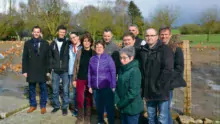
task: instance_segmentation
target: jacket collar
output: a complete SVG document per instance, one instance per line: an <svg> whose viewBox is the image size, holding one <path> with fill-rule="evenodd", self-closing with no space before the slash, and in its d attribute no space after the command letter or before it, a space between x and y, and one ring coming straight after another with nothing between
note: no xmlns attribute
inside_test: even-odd
<svg viewBox="0 0 220 124"><path fill-rule="evenodd" d="M110 40L107 44L105 41L106 45L108 45L112 44L112 40Z"/></svg>
<svg viewBox="0 0 220 124"><path fill-rule="evenodd" d="M71 48L73 48L73 44L71 42L69 46ZM77 48L82 47L82 46L83 45L79 44L78 43Z"/></svg>
<svg viewBox="0 0 220 124"><path fill-rule="evenodd" d="M157 50L162 44L162 43L159 39L157 42L153 47L154 48L150 48L148 44L146 44L140 48L143 50L147 50L146 51L152 50L150 51Z"/></svg>
<svg viewBox="0 0 220 124"><path fill-rule="evenodd" d="M95 57L97 57L98 59L98 57L102 58L107 56L109 54L104 53L100 55L97 55L96 53Z"/></svg>
<svg viewBox="0 0 220 124"><path fill-rule="evenodd" d="M134 59L135 60L133 60L129 63L125 65L122 65L121 68L123 72L128 70L133 67L139 67L139 65L138 61Z"/></svg>

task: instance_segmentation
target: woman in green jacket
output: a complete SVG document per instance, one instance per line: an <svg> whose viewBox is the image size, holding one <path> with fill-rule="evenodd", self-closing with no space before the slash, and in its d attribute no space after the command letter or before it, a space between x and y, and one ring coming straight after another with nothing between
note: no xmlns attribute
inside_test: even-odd
<svg viewBox="0 0 220 124"><path fill-rule="evenodd" d="M121 120L122 124L138 124L138 120L141 112L144 110L143 106L143 101L142 101L140 92L141 88L141 73L139 69L139 64L137 60L134 60L135 52L135 51L134 47L130 46L126 47L124 47L120 52L120 60L122 64L122 66L119 71L118 76L118 80L115 92L115 96L116 108L118 108L121 114Z"/></svg>

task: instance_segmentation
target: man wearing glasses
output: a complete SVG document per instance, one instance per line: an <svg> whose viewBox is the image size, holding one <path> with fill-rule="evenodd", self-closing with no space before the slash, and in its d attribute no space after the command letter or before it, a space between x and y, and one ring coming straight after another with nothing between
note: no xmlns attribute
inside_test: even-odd
<svg viewBox="0 0 220 124"><path fill-rule="evenodd" d="M169 96L170 88L169 81L172 74L173 66L173 53L171 49L166 45L164 45L160 40L159 42L157 32L155 29L151 28L146 30L145 41L146 39L147 43L144 47L141 48L139 55L140 59L140 63L142 75L142 94L147 103L148 123L153 124L157 123L164 124L168 124L169 100ZM157 111L159 111L159 114L157 118L157 115Z"/></svg>
<svg viewBox="0 0 220 124"><path fill-rule="evenodd" d="M78 112L77 108L76 95L76 88L72 85L73 73L74 64L77 52L79 50L82 48L80 41L79 34L78 32L71 32L70 35L69 53L69 66L68 70L70 85L71 85L69 93L69 99L70 105L69 107L72 112L73 117L74 116L77 116L77 112Z"/></svg>

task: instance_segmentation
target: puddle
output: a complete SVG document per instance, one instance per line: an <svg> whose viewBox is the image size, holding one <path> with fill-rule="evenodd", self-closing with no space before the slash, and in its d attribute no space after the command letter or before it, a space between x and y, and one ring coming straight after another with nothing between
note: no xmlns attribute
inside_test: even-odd
<svg viewBox="0 0 220 124"><path fill-rule="evenodd" d="M208 85L209 86L214 90L216 91L220 91L220 85L216 84L215 82L209 79L206 79L206 82Z"/></svg>
<svg viewBox="0 0 220 124"><path fill-rule="evenodd" d="M208 93L208 95L213 97L220 98L220 93Z"/></svg>

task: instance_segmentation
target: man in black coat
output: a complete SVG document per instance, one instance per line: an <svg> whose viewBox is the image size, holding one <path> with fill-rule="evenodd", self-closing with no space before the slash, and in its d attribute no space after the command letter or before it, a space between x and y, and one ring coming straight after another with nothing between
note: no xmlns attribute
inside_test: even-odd
<svg viewBox="0 0 220 124"><path fill-rule="evenodd" d="M184 66L184 58L183 53L181 48L177 46L177 41L171 40L171 36L172 36L170 27L162 27L159 29L159 33L160 39L161 40L163 44L168 45L172 50L174 54L174 68L172 76L170 82L170 93L169 106L169 110L171 109L171 105L173 94L173 89L176 88L181 87L185 87L186 85L186 83L183 78ZM170 112L168 113L169 117L169 124L173 124L172 117L171 113Z"/></svg>
<svg viewBox="0 0 220 124"><path fill-rule="evenodd" d="M147 103L148 120L150 124L152 123L168 124L168 106L170 86L169 83L171 75L172 77L173 63L173 54L171 49L166 45L162 44L162 42L158 40L158 36L156 30L152 28L146 30L145 40L148 41L146 45L142 47L139 53L141 70L142 74L142 93ZM157 119L157 110L159 110L159 114Z"/></svg>
<svg viewBox="0 0 220 124"><path fill-rule="evenodd" d="M69 105L69 81L68 74L69 56L69 42L67 38L65 36L67 32L67 28L62 25L57 28L57 32L58 36L50 45L49 55L50 69L52 72L52 86L53 92L52 97L54 106L53 104L53 106L54 108L51 113L55 113L60 109L59 92L60 81L62 78L62 84L63 88L62 95L62 113L64 116L67 115L67 109Z"/></svg>
<svg viewBox="0 0 220 124"><path fill-rule="evenodd" d="M134 34L135 36L135 42L134 47L138 48L142 45L145 45L146 43L144 40L138 37L139 31L138 26L134 24L131 25L130 24L128 28L129 32L130 32Z"/></svg>
<svg viewBox="0 0 220 124"><path fill-rule="evenodd" d="M43 40L40 35L41 35L41 28L37 26L34 26L32 30L32 35L33 35L32 39L25 42L23 51L22 62L22 72L26 80L29 84L29 94L30 110L29 108L27 112L30 113L37 109L36 94L36 85L38 82L40 89L40 102L41 112L42 114L46 113L47 93L47 89L46 85L47 75L49 75L49 66L48 59L49 43Z"/></svg>

